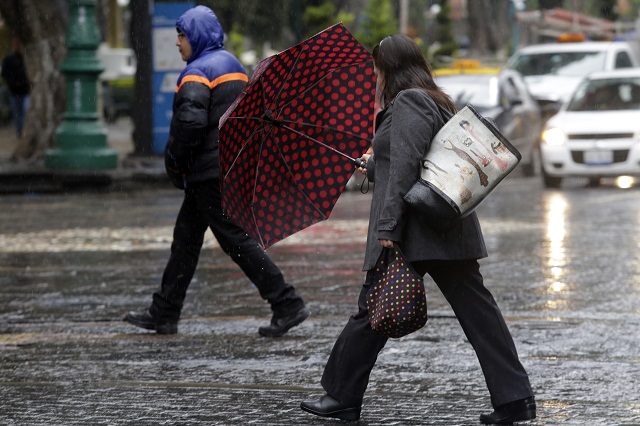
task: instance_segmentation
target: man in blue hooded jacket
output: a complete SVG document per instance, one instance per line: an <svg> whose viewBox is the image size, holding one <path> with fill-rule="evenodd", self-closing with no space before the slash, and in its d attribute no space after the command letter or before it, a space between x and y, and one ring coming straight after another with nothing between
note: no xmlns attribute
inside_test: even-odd
<svg viewBox="0 0 640 426"><path fill-rule="evenodd" d="M256 242L224 215L222 210L219 176L218 127L220 118L244 88L248 80L245 70L236 58L224 49L222 28L214 12L205 6L197 6L184 13L176 22L178 34L176 44L182 58L187 64L178 79L173 104L173 113L169 137L165 151L165 164L168 175L175 186L184 190L184 199L175 224L170 256L162 278L161 288L154 293L150 309L140 312L128 312L124 319L134 325L163 334L177 333L177 326L188 286L195 272L207 228L211 229L223 251L233 259L258 289L261 297L270 303L273 314L270 325L258 328L259 334L266 337L279 337L308 317L309 313L302 299L296 293L294 287L285 282L283 274Z"/></svg>

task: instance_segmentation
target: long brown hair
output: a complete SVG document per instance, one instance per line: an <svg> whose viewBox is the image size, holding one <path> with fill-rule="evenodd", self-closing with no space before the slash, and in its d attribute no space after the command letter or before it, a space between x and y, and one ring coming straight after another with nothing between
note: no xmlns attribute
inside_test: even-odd
<svg viewBox="0 0 640 426"><path fill-rule="evenodd" d="M380 98L383 107L395 97L402 90L413 88L424 90L438 105L455 114L456 110L454 103L450 97L441 90L439 86L435 83L430 65L416 43L410 37L400 34L395 34L385 38L374 48L372 56L375 65L382 74L384 81Z"/></svg>

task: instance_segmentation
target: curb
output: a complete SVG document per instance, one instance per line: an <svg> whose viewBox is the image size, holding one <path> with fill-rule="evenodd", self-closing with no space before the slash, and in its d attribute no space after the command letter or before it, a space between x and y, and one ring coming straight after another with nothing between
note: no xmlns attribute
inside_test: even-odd
<svg viewBox="0 0 640 426"><path fill-rule="evenodd" d="M130 189L152 186L171 186L170 180L166 174L162 158L152 157L125 158L116 170L57 171L46 169L41 161L22 165L18 164L0 164L0 194L51 193L97 190Z"/></svg>

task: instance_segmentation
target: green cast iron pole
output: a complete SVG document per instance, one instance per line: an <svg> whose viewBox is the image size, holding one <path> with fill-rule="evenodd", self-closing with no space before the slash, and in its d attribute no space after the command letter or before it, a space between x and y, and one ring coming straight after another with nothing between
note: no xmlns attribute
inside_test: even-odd
<svg viewBox="0 0 640 426"><path fill-rule="evenodd" d="M45 166L51 169L77 171L82 170L93 170L116 169L118 161L118 153L107 147L107 131L99 119L97 108L97 77L104 70L96 54L96 50L100 42L100 38L95 18L95 10L96 0L70 0L69 26L66 35L67 55L60 69L66 78L66 107L62 122L56 130L54 138L55 147L45 152Z"/></svg>

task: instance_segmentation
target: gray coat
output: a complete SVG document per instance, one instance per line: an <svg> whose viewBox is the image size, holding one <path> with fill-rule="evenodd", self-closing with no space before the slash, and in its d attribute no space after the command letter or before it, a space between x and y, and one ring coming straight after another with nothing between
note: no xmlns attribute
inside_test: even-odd
<svg viewBox="0 0 640 426"><path fill-rule="evenodd" d="M428 260L477 259L486 257L487 253L478 219L475 212L462 219L455 227L445 233L440 233L432 229L419 213L409 208L404 201L403 197L420 176L420 160L428 148L433 137L445 123L436 103L429 95L419 89L409 89L399 93L390 105L378 114L376 124L377 128L373 143L373 153L367 164L367 174L374 177L375 181L371 208L366 251L363 270L369 270L373 268L382 250L379 239L387 239L397 242L406 257L410 261Z"/></svg>

